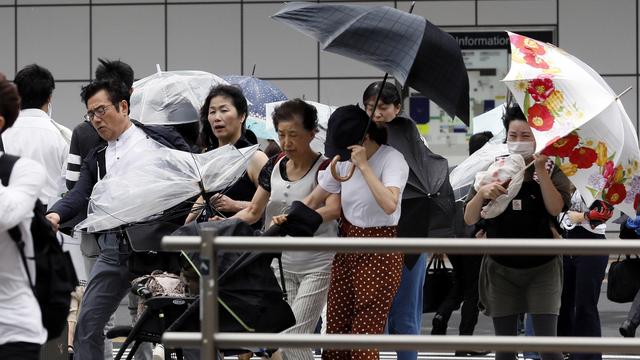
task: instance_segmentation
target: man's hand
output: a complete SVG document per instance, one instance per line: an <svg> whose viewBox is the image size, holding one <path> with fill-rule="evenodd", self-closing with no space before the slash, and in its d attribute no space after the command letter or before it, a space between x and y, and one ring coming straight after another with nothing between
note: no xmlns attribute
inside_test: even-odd
<svg viewBox="0 0 640 360"><path fill-rule="evenodd" d="M53 212L48 214L47 213L46 217L49 221L51 224L55 232L56 231L57 232L59 228L60 218L59 214Z"/></svg>

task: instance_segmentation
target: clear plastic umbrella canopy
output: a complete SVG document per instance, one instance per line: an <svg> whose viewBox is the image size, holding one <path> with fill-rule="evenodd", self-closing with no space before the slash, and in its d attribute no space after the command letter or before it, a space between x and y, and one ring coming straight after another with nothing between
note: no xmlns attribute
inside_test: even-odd
<svg viewBox="0 0 640 360"><path fill-rule="evenodd" d="M121 165L114 165L105 177L96 184L90 198L87 218L75 227L77 229L85 229L89 232L96 232L151 219L162 214L167 210L205 191L212 192L222 190L234 183L245 172L247 162L257 149L257 145L240 149L227 145L202 154L194 154L163 147L157 150L136 151L126 154L128 160Z"/></svg>
<svg viewBox="0 0 640 360"><path fill-rule="evenodd" d="M131 118L139 121L144 124L153 125L176 125L197 122L199 118L199 111L211 88L221 84L228 84L225 80L211 73L200 71L160 71L137 81L133 85L133 92L131 96Z"/></svg>

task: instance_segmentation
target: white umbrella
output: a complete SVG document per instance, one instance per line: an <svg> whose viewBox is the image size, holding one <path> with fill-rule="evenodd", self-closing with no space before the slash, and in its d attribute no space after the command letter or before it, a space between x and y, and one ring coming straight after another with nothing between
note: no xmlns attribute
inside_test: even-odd
<svg viewBox="0 0 640 360"><path fill-rule="evenodd" d="M472 132L474 134L489 131L493 134L496 134L502 131L504 127L503 125L502 118L505 112L506 104L502 104L489 111L474 117L471 122Z"/></svg>

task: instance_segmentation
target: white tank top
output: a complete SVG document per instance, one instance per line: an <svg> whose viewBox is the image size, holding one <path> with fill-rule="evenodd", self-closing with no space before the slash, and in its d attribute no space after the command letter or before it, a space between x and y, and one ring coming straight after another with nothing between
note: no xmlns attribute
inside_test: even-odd
<svg viewBox="0 0 640 360"><path fill-rule="evenodd" d="M282 159L275 163L271 176L271 191L270 198L265 211L265 227L268 227L271 222L272 217L287 212L293 201L301 201L312 192L317 185L317 174L320 166L326 158L324 156L320 156L309 171L301 179L294 181L288 181L283 179L280 172L280 163ZM330 272L332 261L335 253L329 252L295 251L282 251L282 262L284 270L291 272L301 273L322 272ZM336 221L332 221L323 223L313 236L328 237L336 237L338 226Z"/></svg>

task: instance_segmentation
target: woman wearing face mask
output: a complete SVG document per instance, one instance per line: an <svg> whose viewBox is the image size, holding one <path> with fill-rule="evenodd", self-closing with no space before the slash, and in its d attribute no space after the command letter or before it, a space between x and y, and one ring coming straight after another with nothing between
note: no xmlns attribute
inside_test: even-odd
<svg viewBox="0 0 640 360"><path fill-rule="evenodd" d="M200 111L200 121L201 127L199 145L207 151L229 144L241 148L253 145L245 136L245 122L248 112L247 101L239 87L230 85L219 85L211 89ZM202 220L212 217L228 218L247 207L257 189L260 171L269 159L262 151L256 151L247 164L247 171L228 189L224 193L214 194L211 198L210 203L213 208L214 214L208 214L205 210L202 216ZM196 211L189 214L186 222L189 223L199 216L200 212ZM193 208L200 208L203 201L201 197ZM254 226L258 230L262 225L262 221L258 221Z"/></svg>
<svg viewBox="0 0 640 360"><path fill-rule="evenodd" d="M485 314L492 317L496 335L517 335L518 323L518 314L529 313L532 317L535 334L539 336L556 336L558 318L562 288L562 257L556 256L501 255L485 255L480 269L479 286L480 305ZM519 106L507 107L503 120L507 135L507 144L511 154L521 154L527 164L534 162L525 171L522 187L502 213L496 217L485 220L487 238L552 238L552 219L571 204L571 185L568 179L546 156L534 154L536 144L530 127ZM490 183L479 188L477 192L472 188L468 196L464 217L466 223L471 226L480 220L482 207L488 202L507 192L501 183ZM561 353L541 353L543 360L560 360L564 358ZM497 352L495 360L512 360L517 353Z"/></svg>

